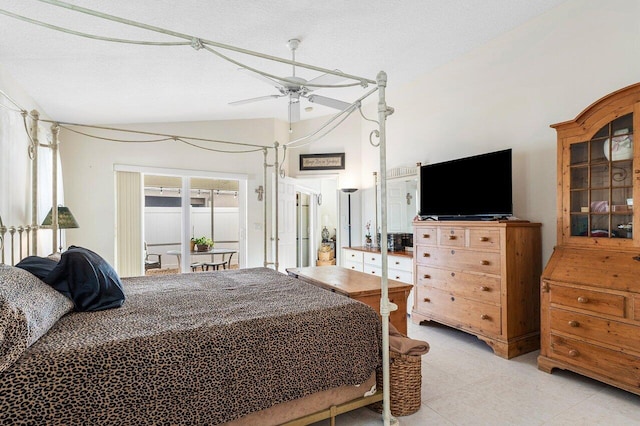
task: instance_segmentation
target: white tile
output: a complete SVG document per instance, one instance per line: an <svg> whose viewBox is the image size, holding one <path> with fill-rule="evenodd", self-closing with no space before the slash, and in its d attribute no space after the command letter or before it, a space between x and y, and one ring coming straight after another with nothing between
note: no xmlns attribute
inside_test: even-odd
<svg viewBox="0 0 640 426"><path fill-rule="evenodd" d="M447 426L486 425L494 426L509 425L538 425L551 426L572 425L640 425L640 396L607 385L575 373L556 369L551 375L537 369L538 350L509 360L495 356L489 346L472 335L435 323L417 325L408 321L408 333L411 338L427 341L432 349L422 357L422 367L421 409L412 415L398 418L400 426L443 425ZM337 426L382 425L382 419L380 414L364 408L338 417ZM329 422L317 424L324 426Z"/></svg>
<svg viewBox="0 0 640 426"><path fill-rule="evenodd" d="M488 425L494 426L509 425L559 426L563 425L612 426L640 425L640 396L613 387L569 371L555 370L551 375L537 369L538 350L509 360L495 356L488 345L471 335L434 323L416 325L409 321L408 328L410 338L428 341L431 351L422 357L422 386L421 391L422 405L419 411L411 415L398 418L400 426L443 425L447 426ZM340 426L382 425L382 415L365 408L338 416L336 424ZM329 425L327 421L315 425L320 426Z"/></svg>

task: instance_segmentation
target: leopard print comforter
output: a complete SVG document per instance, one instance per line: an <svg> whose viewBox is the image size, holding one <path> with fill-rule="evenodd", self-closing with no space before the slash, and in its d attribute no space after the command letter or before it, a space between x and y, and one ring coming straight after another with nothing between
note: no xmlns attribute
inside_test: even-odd
<svg viewBox="0 0 640 426"><path fill-rule="evenodd" d="M0 424L72 425L76 424L159 425L211 425L233 420L249 413L333 387L363 383L380 364L380 321L375 311L361 303L313 286L266 268L122 279L127 300L121 308L97 312L72 312L63 317L12 366L0 375Z"/></svg>

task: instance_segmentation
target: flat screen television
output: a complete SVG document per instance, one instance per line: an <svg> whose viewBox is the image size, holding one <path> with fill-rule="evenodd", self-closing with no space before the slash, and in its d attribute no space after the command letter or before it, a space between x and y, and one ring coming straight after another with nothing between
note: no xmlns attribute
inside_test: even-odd
<svg viewBox="0 0 640 426"><path fill-rule="evenodd" d="M434 164L420 166L420 215L424 217L432 217L440 220L463 219L486 219L513 215L512 198L512 149L498 151Z"/></svg>

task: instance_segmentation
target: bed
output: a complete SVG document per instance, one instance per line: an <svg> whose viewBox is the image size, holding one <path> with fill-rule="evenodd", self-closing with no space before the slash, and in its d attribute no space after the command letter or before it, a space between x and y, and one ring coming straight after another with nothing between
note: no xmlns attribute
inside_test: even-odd
<svg viewBox="0 0 640 426"><path fill-rule="evenodd" d="M39 424L218 424L280 424L301 418L296 424L305 424L384 399L382 418L385 426L396 420L391 418L389 388L389 313L397 308L388 298L387 249L382 246L381 319L370 307L264 268L173 277L133 278L123 280L127 299L121 308L89 313L68 311L63 299L43 316L41 306L29 306L36 322L28 333L12 356L19 355L0 374L0 422ZM369 135L369 143L379 149L381 188L381 239L386 240L386 118L394 112L386 103L387 74L381 70L374 80L256 52L152 26L56 1L49 4L176 38L180 41L152 42L156 46L181 46L209 52L228 62L284 83L300 83L263 72L225 55L223 51L296 66L350 80L344 84L312 86L334 88L362 86L367 92L310 134L273 147L217 140L206 141L240 149L238 153L262 152L264 156L263 181L266 191L269 169L274 170L274 189L285 172L286 152L321 139L357 111L376 128ZM28 112L2 91L0 95L8 100L10 110L21 114L29 141L32 177L31 223L22 229L31 229L31 254L39 247L38 196L38 147L51 149L53 159L51 172L52 250L58 248L57 175L58 135L61 127L108 128L40 119L37 111ZM268 209L265 201L263 211L264 266L279 267L277 243L269 261L267 249ZM363 101L377 91L377 121L367 118L360 108ZM278 236L278 194L274 190L272 205L273 234ZM160 134L159 141L170 139L194 146L194 138ZM371 396L377 366L385 389ZM39 123L51 123L50 139L38 133ZM45 23L11 13L11 17L53 28ZM21 272L0 265L0 271L9 275ZM42 290L40 283L22 275L33 287ZM103 41L123 42L113 38L90 35ZM0 245L6 229L0 222ZM123 40L137 44L150 44L144 40ZM113 142L147 142L112 138ZM28 220L29 214L19 214L17 220ZM188 245L188 236L183 236L183 248ZM209 151L221 150L198 146Z"/></svg>
<svg viewBox="0 0 640 426"><path fill-rule="evenodd" d="M121 279L127 300L121 307L94 312L71 312L72 305L47 291L52 289L26 270L0 264L0 280L5 293L8 286L30 282L30 300L23 309L32 320L32 334L42 334L0 374L0 424L224 424L282 424L310 414L324 411L336 415L336 405L356 399L360 406L382 399L375 391L375 371L381 364L381 322L375 311L363 304L294 279L268 268L257 268ZM5 298L0 327L7 322ZM332 414L309 418L315 421Z"/></svg>

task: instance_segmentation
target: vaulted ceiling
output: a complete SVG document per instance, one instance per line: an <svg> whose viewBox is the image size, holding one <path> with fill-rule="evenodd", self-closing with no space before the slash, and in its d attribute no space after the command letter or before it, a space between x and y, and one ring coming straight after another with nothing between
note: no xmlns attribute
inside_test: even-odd
<svg viewBox="0 0 640 426"><path fill-rule="evenodd" d="M293 37L302 41L295 55L297 61L372 79L383 69L389 76L389 87L399 87L553 8L567 0L348 0L250 0L225 1L221 0L68 0L75 5L189 35L275 56L290 59L287 41ZM279 98L235 106L227 104L242 99L278 94L276 89L205 50L196 50L188 45L166 47L107 42L69 34L0 14L0 65L53 119L82 123L131 123L273 117L287 121L287 98ZM54 5L55 1L25 0L0 0L0 10L76 31L113 38L153 41L184 41L161 34L105 20ZM291 65L269 63L220 49L239 61L283 77L292 75ZM362 92L361 88L315 90L318 94L350 102ZM317 104L308 104L303 98L302 119L334 113L333 109ZM298 69L296 75L308 80L322 73Z"/></svg>

